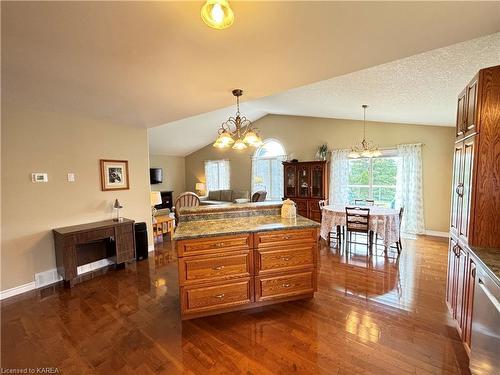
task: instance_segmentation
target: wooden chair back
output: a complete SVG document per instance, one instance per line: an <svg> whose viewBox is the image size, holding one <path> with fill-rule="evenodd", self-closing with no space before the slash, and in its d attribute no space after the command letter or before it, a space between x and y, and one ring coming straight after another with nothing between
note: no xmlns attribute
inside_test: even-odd
<svg viewBox="0 0 500 375"><path fill-rule="evenodd" d="M185 192L181 194L180 194L175 201L174 206L174 212L177 224L178 222L178 212L180 208L185 207L192 207L199 206L200 204L200 199L197 194L196 194L192 192Z"/></svg>
<svg viewBox="0 0 500 375"><path fill-rule="evenodd" d="M262 190L256 192L252 195L251 202L261 202L265 201L267 194L267 192Z"/></svg>
<svg viewBox="0 0 500 375"><path fill-rule="evenodd" d="M355 199L354 201L355 205L373 206L374 206L375 202L374 200L368 199Z"/></svg>
<svg viewBox="0 0 500 375"><path fill-rule="evenodd" d="M356 207L346 207L346 227L347 231L363 233L369 233L369 224L370 208Z"/></svg>

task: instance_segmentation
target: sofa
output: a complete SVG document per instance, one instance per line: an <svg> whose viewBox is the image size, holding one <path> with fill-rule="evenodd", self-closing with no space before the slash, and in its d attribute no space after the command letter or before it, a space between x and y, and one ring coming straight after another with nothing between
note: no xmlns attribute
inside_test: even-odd
<svg viewBox="0 0 500 375"><path fill-rule="evenodd" d="M200 204L205 205L216 205L232 203L237 199L249 199L249 192L244 190L216 190L212 191L209 191L207 196L200 197Z"/></svg>

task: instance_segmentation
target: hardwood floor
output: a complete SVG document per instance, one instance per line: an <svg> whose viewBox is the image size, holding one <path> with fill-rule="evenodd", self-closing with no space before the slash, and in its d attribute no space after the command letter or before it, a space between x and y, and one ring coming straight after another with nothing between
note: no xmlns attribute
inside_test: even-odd
<svg viewBox="0 0 500 375"><path fill-rule="evenodd" d="M63 374L259 374L468 374L466 356L445 305L447 244L444 240L426 237L416 240L403 240L403 251L398 261L394 253L367 258L365 248L347 256L321 244L319 289L314 299L279 304L258 309L181 322L179 314L176 259L169 242L159 246L149 260L128 266L125 270L108 272L67 290L58 285L5 300L1 304L1 367L8 368L56 367Z"/></svg>

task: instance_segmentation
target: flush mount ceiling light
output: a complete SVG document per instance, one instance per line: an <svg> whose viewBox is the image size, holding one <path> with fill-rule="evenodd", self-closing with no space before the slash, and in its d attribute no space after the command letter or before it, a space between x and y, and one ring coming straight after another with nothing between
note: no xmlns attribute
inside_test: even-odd
<svg viewBox="0 0 500 375"><path fill-rule="evenodd" d="M368 157L368 158L380 156L381 153L377 146L370 141L366 141L366 136L365 138L366 130L366 109L369 107L365 103L362 107L364 111L363 126L363 139L361 143L359 143L352 147L348 157L351 158Z"/></svg>
<svg viewBox="0 0 500 375"><path fill-rule="evenodd" d="M222 149L231 147L237 150L241 150L245 149L249 146L258 147L262 145L262 141L258 133L258 129L254 128L252 122L245 117L240 115L239 102L239 97L243 95L243 90L239 89L233 89L232 94L236 97L237 103L237 108L236 117L229 117L229 119L222 124L218 131L218 137L213 146Z"/></svg>
<svg viewBox="0 0 500 375"><path fill-rule="evenodd" d="M234 14L227 0L207 0L201 9L201 17L206 24L210 27L216 29L224 29L229 27L233 24L234 20Z"/></svg>

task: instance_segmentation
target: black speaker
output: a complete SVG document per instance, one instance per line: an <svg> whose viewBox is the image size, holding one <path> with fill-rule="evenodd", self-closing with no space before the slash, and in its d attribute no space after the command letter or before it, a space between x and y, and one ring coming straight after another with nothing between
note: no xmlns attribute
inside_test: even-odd
<svg viewBox="0 0 500 375"><path fill-rule="evenodd" d="M148 240L147 227L145 222L139 222L135 224L136 253L136 257L137 261L149 258L148 257Z"/></svg>

